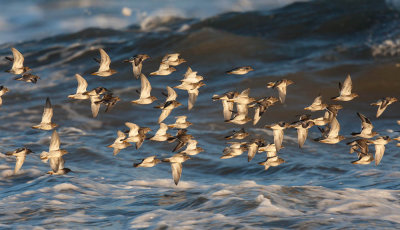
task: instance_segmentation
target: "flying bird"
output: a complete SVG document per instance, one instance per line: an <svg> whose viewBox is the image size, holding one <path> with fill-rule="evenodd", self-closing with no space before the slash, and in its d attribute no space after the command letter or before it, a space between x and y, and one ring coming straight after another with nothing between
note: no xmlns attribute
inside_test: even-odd
<svg viewBox="0 0 400 230"><path fill-rule="evenodd" d="M371 138L377 135L378 133L374 131L372 131L373 127L374 127L369 119L362 114L361 114L357 112L357 114L361 121L361 128L362 128L361 132L357 133L354 132L350 135L357 137L367 138Z"/></svg>
<svg viewBox="0 0 400 230"><path fill-rule="evenodd" d="M158 99L154 96L150 96L152 88L150 83L144 74L142 74L140 75L141 81L141 85L140 98L137 100L131 101L132 103L137 104L149 104Z"/></svg>
<svg viewBox="0 0 400 230"><path fill-rule="evenodd" d="M140 127L137 125L133 123L129 122L125 122L125 125L130 129L128 133L128 137L124 140L127 142L137 143L136 144L136 149L139 149L143 143L146 138L146 135L151 129L147 127Z"/></svg>
<svg viewBox="0 0 400 230"><path fill-rule="evenodd" d="M192 71L192 70L189 66L185 74L184 75L184 79L181 80L181 82L188 83L197 83L203 80L205 78L201 77L203 76L197 75L197 71Z"/></svg>
<svg viewBox="0 0 400 230"><path fill-rule="evenodd" d="M113 152L114 157L116 155L120 152L120 150L124 149L132 145L124 139L126 139L126 136L122 131L118 130L117 133L117 137L114 142L113 144L106 146L114 149Z"/></svg>
<svg viewBox="0 0 400 230"><path fill-rule="evenodd" d="M177 140L178 140L178 143L173 150L174 153L186 145L193 137L192 135L188 134L186 129L179 129L176 135L176 136L173 137L168 139L169 142L171 143Z"/></svg>
<svg viewBox="0 0 400 230"><path fill-rule="evenodd" d="M243 127L242 129L241 129L237 131L233 130L233 133L230 135L225 137L226 140L234 139L241 140L247 137L248 135L249 137L249 133L247 133L244 129Z"/></svg>
<svg viewBox="0 0 400 230"><path fill-rule="evenodd" d="M320 130L322 133L322 137L320 138L315 139L315 141L318 141L322 143L331 144L335 144L345 139L345 137L340 135L339 134L340 129L340 125L335 116L330 123L329 128L327 126L324 130L320 129Z"/></svg>
<svg viewBox="0 0 400 230"><path fill-rule="evenodd" d="M189 159L190 159L190 157L184 154L178 153L172 156L172 157L161 160L164 162L170 162L171 164L172 176L175 184L178 185L182 172L182 163Z"/></svg>
<svg viewBox="0 0 400 230"><path fill-rule="evenodd" d="M172 67L171 68L168 64L162 63L161 63L158 70L150 73L150 75L155 75L164 76L169 75L175 71L176 71L176 69Z"/></svg>
<svg viewBox="0 0 400 230"><path fill-rule="evenodd" d="M167 133L168 127L165 123L160 123L160 128L159 128L154 136L150 138L150 140L155 141L160 141L158 142L166 141L174 136L170 135L172 134Z"/></svg>
<svg viewBox="0 0 400 230"><path fill-rule="evenodd" d="M120 98L117 96L112 96L114 95L110 92L107 92L109 93L104 94L100 101L93 102L96 104L102 104L106 105L106 107L105 112L106 112L110 111L113 106L119 101L120 101Z"/></svg>
<svg viewBox="0 0 400 230"><path fill-rule="evenodd" d="M94 60L96 61L100 63L100 64L99 68L97 72L92 73L92 75L95 75L103 77L107 77L117 73L117 71L113 69L110 69L111 60L107 53L102 49L99 49L100 55L101 55L101 59L100 61L96 59Z"/></svg>
<svg viewBox="0 0 400 230"><path fill-rule="evenodd" d="M173 54L167 54L163 57L162 62L164 64L166 64L170 66L176 66L187 61L182 58L179 58L180 54L179 53L175 53Z"/></svg>
<svg viewBox="0 0 400 230"><path fill-rule="evenodd" d="M227 143L231 145L229 147L225 147L223 151L223 156L220 157L220 159L227 159L231 158L236 157L243 154L244 151L247 151L247 145L246 147L247 142L229 142Z"/></svg>
<svg viewBox="0 0 400 230"><path fill-rule="evenodd" d="M14 170L14 174L17 174L22 166L26 158L26 154L27 155L33 152L29 149L25 147L21 147L23 148L19 148L11 152L7 152L6 155L9 156L15 156L16 158L16 162Z"/></svg>
<svg viewBox="0 0 400 230"><path fill-rule="evenodd" d="M276 148L276 151L278 151L282 148L282 144L284 135L284 131L283 130L289 127L289 124L285 122L281 122L270 125L266 125L265 128L269 128L273 130L274 139L274 143Z"/></svg>
<svg viewBox="0 0 400 230"><path fill-rule="evenodd" d="M51 121L53 116L53 109L49 98L47 96L46 102L43 113L41 123L38 125L32 126L32 128L36 129L47 130L51 130L56 127L59 126Z"/></svg>
<svg viewBox="0 0 400 230"><path fill-rule="evenodd" d="M293 81L285 79L284 79L274 82L270 82L267 84L267 88L275 88L277 89L279 94L279 98L282 104L285 102L287 87L288 86L294 83Z"/></svg>
<svg viewBox="0 0 400 230"><path fill-rule="evenodd" d="M133 73L134 76L137 80L140 77L142 69L143 63L146 59L151 58L146 54L138 54L128 60L124 60L124 62L128 62L132 63Z"/></svg>
<svg viewBox="0 0 400 230"><path fill-rule="evenodd" d="M270 167L274 167L278 166L283 163L285 163L285 160L277 156L277 152L275 144L270 144L263 147L260 147L258 151L261 152L267 152L267 157L265 161L257 163L260 165L263 165L266 171Z"/></svg>
<svg viewBox="0 0 400 230"><path fill-rule="evenodd" d="M339 81L339 89L340 95L336 97L333 97L332 100L339 101L348 101L352 100L357 97L358 97L358 94L354 93L352 93L352 81L350 75L347 75L346 79L345 80L342 85Z"/></svg>
<svg viewBox="0 0 400 230"><path fill-rule="evenodd" d="M3 102L2 97L2 96L8 92L9 92L9 89L5 87L2 85L0 87L0 106L1 106Z"/></svg>
<svg viewBox="0 0 400 230"><path fill-rule="evenodd" d="M89 99L89 95L85 94L87 89L88 84L86 80L80 75L79 74L75 74L76 79L78 84L77 88L76 93L68 96L68 98L76 99L78 100L82 100Z"/></svg>
<svg viewBox="0 0 400 230"><path fill-rule="evenodd" d="M308 116L304 116L307 118L303 119L301 119L305 117L303 116L302 116L299 121L297 121L291 124L290 127L298 129L297 130L298 138L298 142L299 148L302 148L307 138L308 134L308 129L315 125L315 124Z"/></svg>
<svg viewBox="0 0 400 230"><path fill-rule="evenodd" d="M248 162L250 162L254 157L257 152L258 152L259 148L260 147L265 146L265 141L263 139L259 138L253 140L248 143L247 144L248 158Z"/></svg>
<svg viewBox="0 0 400 230"><path fill-rule="evenodd" d="M309 106L304 108L304 110L310 110L312 112L324 110L326 109L328 105L322 102L322 96L320 95L314 99L313 103Z"/></svg>
<svg viewBox="0 0 400 230"><path fill-rule="evenodd" d="M56 130L54 130L51 137L49 149L49 153L44 151L40 154L40 158L43 162L47 163L47 161L49 161L52 171L48 171L47 174L54 175L62 175L66 174L71 171L69 168L64 168L65 161L62 156L68 153L69 152L63 149L60 149L60 139L58 134Z"/></svg>
<svg viewBox="0 0 400 230"><path fill-rule="evenodd" d="M191 110L194 106L194 105L199 93L199 88L205 85L202 81L195 83L191 83L183 82L179 85L174 87L175 88L187 91L189 96L188 101L188 110Z"/></svg>
<svg viewBox="0 0 400 230"><path fill-rule="evenodd" d="M350 162L353 164L364 164L362 165L368 164L374 160L374 158L370 152L369 154L368 141L367 139L358 139L356 140L348 143L346 144L351 146L350 151L350 153L357 152L358 158L357 160Z"/></svg>
<svg viewBox="0 0 400 230"><path fill-rule="evenodd" d="M200 147L197 147L198 141L193 139L189 139L187 142L187 144L186 149L180 152L181 154L192 155L197 155L199 153L204 151L204 149Z"/></svg>
<svg viewBox="0 0 400 230"><path fill-rule="evenodd" d="M157 160L156 156L151 156L147 157L140 162L141 163L136 163L133 165L135 168L140 167L153 167L162 161L158 159Z"/></svg>
<svg viewBox="0 0 400 230"><path fill-rule="evenodd" d="M32 69L28 68L30 67L23 66L24 61L24 57L17 49L13 48L11 48L13 54L13 58L7 57L5 58L8 60L13 62L12 69L5 71L17 75L22 74Z"/></svg>
<svg viewBox="0 0 400 230"><path fill-rule="evenodd" d="M172 124L168 125L169 128L184 129L188 128L188 127L193 124L192 123L188 121L187 120L187 116L179 116L175 117L176 119L176 120L174 124Z"/></svg>
<svg viewBox="0 0 400 230"><path fill-rule="evenodd" d="M83 95L88 95L90 99L91 105L91 110L93 118L97 117L100 107L101 103L97 103L102 100L101 99L100 97L101 95L106 93L109 92L106 88L102 87L96 87L96 88L90 91L83 93Z"/></svg>
<svg viewBox="0 0 400 230"><path fill-rule="evenodd" d="M383 157L385 150L385 145L389 143L392 139L391 139L387 136L380 136L373 140L368 140L369 145L370 144L374 144L375 148L375 165L378 166Z"/></svg>
<svg viewBox="0 0 400 230"><path fill-rule="evenodd" d="M40 77L36 75L29 73L25 73L20 76L13 79L15 80L22 81L30 83L36 84L38 79L40 79Z"/></svg>
<svg viewBox="0 0 400 230"><path fill-rule="evenodd" d="M214 100L212 101L221 100L223 106L223 110L224 120L230 120L231 118L234 105L234 102L231 100L239 95L239 93L235 91L230 91L232 92L227 92L220 96L221 95L213 95L212 99ZM229 101L230 100L232 101Z"/></svg>
<svg viewBox="0 0 400 230"><path fill-rule="evenodd" d="M228 74L242 75L246 74L251 71L255 71L254 70L252 67L248 66L243 66L245 67L238 67L231 70L225 72Z"/></svg>
<svg viewBox="0 0 400 230"><path fill-rule="evenodd" d="M375 106L379 106L378 107L376 115L376 118L380 117L382 114L390 104L394 104L393 103L398 101L398 99L394 97L386 97L384 98L379 100L375 103L371 103L371 105Z"/></svg>
<svg viewBox="0 0 400 230"><path fill-rule="evenodd" d="M168 96L165 103L159 106L154 107L157 108L162 109L162 111L157 122L160 123L166 119L169 116L173 109L174 109L182 105L180 102L176 101L177 95L176 93L171 87L167 86Z"/></svg>
<svg viewBox="0 0 400 230"><path fill-rule="evenodd" d="M256 103L249 105L250 108L255 108L254 118L253 123L253 125L256 125L261 118L261 117L266 111L270 106L272 106L280 100L276 98L271 96L272 97L267 97L257 100Z"/></svg>

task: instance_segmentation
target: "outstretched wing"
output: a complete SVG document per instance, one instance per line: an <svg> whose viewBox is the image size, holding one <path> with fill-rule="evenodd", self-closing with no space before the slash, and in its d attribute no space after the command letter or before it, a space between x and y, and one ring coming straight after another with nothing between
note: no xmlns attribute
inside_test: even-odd
<svg viewBox="0 0 400 230"><path fill-rule="evenodd" d="M60 148L60 139L58 134L56 130L54 130L51 137L49 149L49 152L59 150Z"/></svg>
<svg viewBox="0 0 400 230"><path fill-rule="evenodd" d="M141 74L141 91L140 98L146 98L150 97L150 95L152 88L150 83L144 74Z"/></svg>
<svg viewBox="0 0 400 230"><path fill-rule="evenodd" d="M23 164L25 160L26 156L17 156L16 159L16 164L15 166L14 173L17 173L19 171Z"/></svg>
<svg viewBox="0 0 400 230"><path fill-rule="evenodd" d="M340 95L350 95L352 90L352 81L350 75L348 75L345 80L342 86L341 87Z"/></svg>
<svg viewBox="0 0 400 230"><path fill-rule="evenodd" d="M169 86L167 86L168 96L166 100L168 103L168 101L172 101L176 100L177 96L177 93Z"/></svg>
<svg viewBox="0 0 400 230"><path fill-rule="evenodd" d="M77 80L78 84L76 93L78 94L82 94L82 93L86 92L86 91L88 84L86 80L80 75L79 74L75 74L75 76Z"/></svg>
<svg viewBox="0 0 400 230"><path fill-rule="evenodd" d="M53 111L49 97L48 99L47 97L45 106L44 111L42 116L42 120L41 123L51 123L51 120L53 115Z"/></svg>
<svg viewBox="0 0 400 230"><path fill-rule="evenodd" d="M23 68L24 57L23 56L17 49L13 48L11 48L13 55L14 62L13 63L12 69L19 68Z"/></svg>
<svg viewBox="0 0 400 230"><path fill-rule="evenodd" d="M191 110L194 106L196 100L199 93L198 89L196 88L197 89L189 90L188 91L189 96L188 103L188 109Z"/></svg>
<svg viewBox="0 0 400 230"><path fill-rule="evenodd" d="M103 49L99 49L101 56L100 66L98 70L98 72L108 71L111 68L109 68L111 61L111 60L108 55Z"/></svg>
<svg viewBox="0 0 400 230"><path fill-rule="evenodd" d="M385 145L379 145L375 144L375 165L379 165L380 162L383 157L385 149Z"/></svg>
<svg viewBox="0 0 400 230"><path fill-rule="evenodd" d="M180 163L171 163L172 176L175 184L177 185L179 182L182 172L182 164Z"/></svg>

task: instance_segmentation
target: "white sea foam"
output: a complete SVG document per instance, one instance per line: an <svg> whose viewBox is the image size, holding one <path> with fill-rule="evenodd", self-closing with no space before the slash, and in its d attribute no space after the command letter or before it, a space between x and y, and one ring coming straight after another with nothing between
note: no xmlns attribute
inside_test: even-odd
<svg viewBox="0 0 400 230"><path fill-rule="evenodd" d="M144 180L134 180L127 183L127 185L143 187L145 188L147 187L151 187L170 188L185 189L189 189L197 187L199 187L196 183L192 182L180 181L178 185L176 186L173 181L172 179L157 179L148 181Z"/></svg>
<svg viewBox="0 0 400 230"><path fill-rule="evenodd" d="M71 190L80 191L79 187L76 186L72 184L68 183L63 183L61 184L55 185L53 188L53 189L55 192L59 192L67 190Z"/></svg>
<svg viewBox="0 0 400 230"><path fill-rule="evenodd" d="M296 216L303 215L303 213L299 211L292 209L287 208L277 204L272 204L270 200L262 195L259 195L255 200L260 203L258 207L254 211L257 212L263 215L270 216L283 217Z"/></svg>
<svg viewBox="0 0 400 230"><path fill-rule="evenodd" d="M48 203L55 206L64 205L68 204L67 203L57 200L50 200Z"/></svg>
<svg viewBox="0 0 400 230"><path fill-rule="evenodd" d="M45 219L42 223L44 224L59 223L70 223L68 222L77 223L85 223L89 221L100 220L106 218L104 217L95 217L88 215L85 214L85 211L78 211L72 214L61 217L57 217Z"/></svg>
<svg viewBox="0 0 400 230"><path fill-rule="evenodd" d="M65 200L69 199L73 199L75 197L64 194L57 194L53 196L53 198L58 199Z"/></svg>
<svg viewBox="0 0 400 230"><path fill-rule="evenodd" d="M220 190L211 194L211 196L227 196L233 194L234 192L229 190L223 189L224 190Z"/></svg>
<svg viewBox="0 0 400 230"><path fill-rule="evenodd" d="M379 44L375 44L371 46L372 54L374 56L392 56L399 55L400 53L400 39L393 40L389 39L388 39Z"/></svg>
<svg viewBox="0 0 400 230"><path fill-rule="evenodd" d="M173 19L178 17L183 18L185 18L185 14L180 10L176 8L165 8L163 9L154 11L150 14L142 18L139 18L140 22L140 26L143 31L158 30L169 30L169 28L163 27L159 27L163 24L168 22Z"/></svg>
<svg viewBox="0 0 400 230"><path fill-rule="evenodd" d="M233 225L240 226L247 229L254 229L252 227L242 223L238 219L220 214L217 213L188 210L171 210L157 209L157 210L144 214L133 219L130 223L130 228L163 228L168 227L176 229L192 229L201 228L205 226L224 226L224 224L228 224Z"/></svg>

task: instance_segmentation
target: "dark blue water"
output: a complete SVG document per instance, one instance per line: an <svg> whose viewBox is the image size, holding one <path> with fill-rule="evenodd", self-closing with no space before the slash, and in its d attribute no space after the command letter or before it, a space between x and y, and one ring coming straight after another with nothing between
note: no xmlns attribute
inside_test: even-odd
<svg viewBox="0 0 400 230"><path fill-rule="evenodd" d="M284 5L290 1L264 4L257 1L187 3L150 1L136 6L131 2L110 3L94 1L54 3L50 1L40 1L35 4L25 2L8 5L2 17L7 19L1 27L0 57L11 56L10 48L15 47L25 55L25 64L41 77L36 85L13 80L14 76L0 72L1 84L11 89L4 97L0 111L0 158L0 228L30 228L34 226L46 228L182 228L186 229L243 228L398 228L400 220L399 190L400 150L394 141L388 144L381 165L351 165L356 155L351 155L345 143L351 140L350 133L360 131L359 112L369 117L380 135L399 136L400 103L391 104L380 118L375 118L376 108L368 104L387 96L400 97L400 70L397 66L400 49L399 13L395 1L323 1L300 2ZM262 137L269 143L273 142L272 132L262 127L278 121L294 121L319 93L327 101L338 93L337 84L351 73L354 91L361 96L350 102L342 102L344 109L339 112L340 134L349 138L334 146L312 141L321 135L316 127L312 128L303 150L297 147L296 130L286 130L282 150L278 153L287 163L266 170L256 163L265 160L265 154L259 154L248 164L246 153L236 158L224 160L219 159L227 144L223 137L241 126L224 123L221 103L211 101L212 95L234 90L240 91L251 87L251 97L277 96L277 92L265 87L268 82L286 78L296 82L289 87L285 105L272 106L255 127L250 123L243 126L253 137ZM107 146L112 144L118 130L124 130L127 121L152 128L152 135L158 128L157 121L160 111L152 107L164 101L167 86L176 86L189 66L203 76L206 86L202 87L194 109L187 111L187 92L177 90L179 100L183 105L171 113L164 123L172 124L175 116L186 115L194 124L187 129L205 150L183 164L183 173L178 186L173 183L169 163L162 163L152 168L133 168L132 164L148 156L157 155L160 159L170 157L175 144L146 141L138 151L132 147L123 150L115 157ZM137 53L145 53L152 57L142 67L146 76L157 69L162 57L171 52L179 52L186 61L171 76L149 76L154 96L160 99L151 105L134 105L129 102L139 97L140 82L132 76L131 65L121 62ZM54 109L53 121L58 125L62 148L68 150L65 166L74 171L64 176L45 175L50 166L40 161L39 153L48 149L51 132L34 130L30 127L40 122L45 98L50 96ZM102 109L97 119L91 118L90 102L70 100L66 97L76 91L75 73L81 74L88 82L90 89L103 85L122 99L108 114ZM98 57L98 48L105 48L112 61L111 66L119 72L107 79L89 75L99 67L91 58ZM13 175L14 159L3 154L25 145L35 152L27 157L20 173ZM251 66L256 70L244 76L226 75L226 70L245 65ZM121 14L123 6L132 9L131 17ZM4 60L0 68L7 70L11 65ZM323 116L323 112L314 112L313 117ZM28 5L25 11L20 8L24 4Z"/></svg>

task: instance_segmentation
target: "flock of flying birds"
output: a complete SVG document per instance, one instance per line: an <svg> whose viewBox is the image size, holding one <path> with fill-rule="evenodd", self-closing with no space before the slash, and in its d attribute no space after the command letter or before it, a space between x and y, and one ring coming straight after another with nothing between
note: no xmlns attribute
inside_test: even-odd
<svg viewBox="0 0 400 230"><path fill-rule="evenodd" d="M142 127L130 122L124 123L130 130L125 132L118 130L117 137L113 143L107 147L113 148L114 155L135 143L136 149L140 148L145 140L164 142L178 142L172 152L181 151L168 158L161 160L153 156L147 157L139 163L135 163L133 167L152 167L163 161L171 163L172 177L177 186L182 173L182 164L192 156L204 151L201 147L197 147L198 143L193 136L187 133L187 129L192 123L188 121L186 116L177 116L174 124L168 125L162 122L171 114L172 110L182 105L177 99L177 94L173 88L188 91L188 109L192 110L199 92L199 88L205 85L202 81L204 78L188 67L181 84L174 87L167 86L166 102L156 107L162 111L157 121L160 127L153 137L145 137L151 129L147 127ZM314 140L328 144L335 144L345 139L345 136L339 135L340 127L337 117L339 110L344 108L340 105L323 103L322 96L317 96L311 105L303 109L313 112L318 111L325 111L324 117L312 118L310 114L299 115L299 120L291 123L281 122L265 126L265 128L273 129L274 143L268 144L261 138L257 138L244 142L228 142L229 146L224 149L221 159L227 159L242 155L244 151L248 151L248 161L252 160L256 153L267 152L267 159L259 164L267 169L286 162L276 154L283 148L284 129L295 128L298 134L298 144L301 149L307 138L309 128L317 125L323 136ZM279 94L278 98L272 96L256 99L249 96L250 88L239 93L235 91L227 92L222 95L214 95L211 99L221 101L223 106L223 115L225 122L242 125L252 121L255 126L269 107L279 102L284 104L287 86L294 84L291 80L285 79L268 83L266 87L276 89ZM357 139L346 144L350 146L350 153L356 152L359 158L351 163L356 164L368 164L374 160L377 166L380 162L385 152L385 147L392 139L386 136L381 136L373 130L373 126L370 120L362 114L357 113L361 121L361 131L350 134ZM52 122L53 111L49 97L47 98L41 122L31 128L43 130L54 130L52 134L48 153L44 151L40 154L40 159L44 162L49 161L51 169L47 174L56 175L64 175L72 170L65 168L63 156L69 152L60 148L60 137L55 129L58 125ZM81 75L75 74L78 84L76 93L68 96L68 98L79 100L90 100L92 116L96 118L103 103L106 113L121 99L103 86L87 91L88 83ZM143 62L150 57L144 54L139 54L125 61L132 64L133 74L136 79L141 79L140 99L130 101L134 104L152 104L157 98L151 95L152 86L142 71ZM17 49L11 48L14 57L5 58L14 64L7 72L18 75L17 80L34 83L40 78L32 73L29 67L24 66L24 57ZM150 75L168 75L177 70L173 67L186 62L179 53L165 55L157 71L150 73ZM101 60L95 59L100 65L98 71L91 74L103 77L108 77L118 72L110 68L111 59L104 50L100 49ZM352 82L349 74L343 83L339 83L340 95L331 99L337 101L349 101L359 96L352 91ZM16 157L15 174L21 169L27 154L33 153L29 148L23 147L5 154ZM381 116L388 106L397 101L395 97L386 97L370 105L378 106L376 117ZM224 138L228 140L242 140L250 136L243 128ZM254 69L246 65L226 72L228 74L244 75ZM5 87L0 85L0 106L2 102L1 96L10 91ZM167 133L169 128L178 129L175 136ZM375 157L369 150L368 145L375 145ZM254 109L254 118L249 117L249 108ZM400 142L400 137L392 138ZM181 149L186 145L186 149ZM400 121L396 122L400 125ZM396 144L400 147L400 143Z"/></svg>

